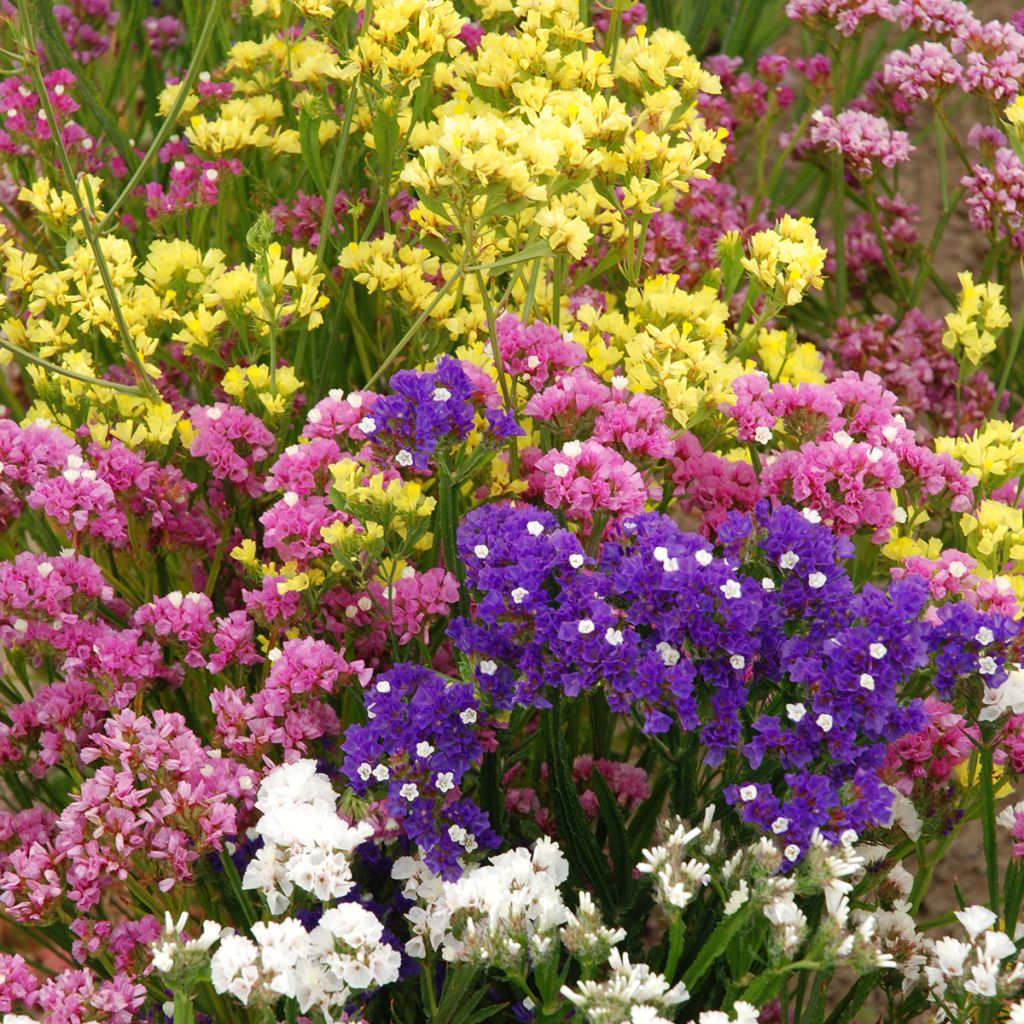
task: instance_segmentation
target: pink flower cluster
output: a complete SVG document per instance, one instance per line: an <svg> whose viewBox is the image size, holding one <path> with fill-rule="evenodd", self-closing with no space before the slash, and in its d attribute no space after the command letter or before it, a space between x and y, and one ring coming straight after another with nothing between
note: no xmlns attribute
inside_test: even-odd
<svg viewBox="0 0 1024 1024"><path fill-rule="evenodd" d="M809 133L809 141L827 152L840 153L851 172L862 178L871 178L880 167L891 168L908 160L915 149L906 132L893 128L882 118L861 110L845 110L834 116L826 109L815 111Z"/></svg>
<svg viewBox="0 0 1024 1024"><path fill-rule="evenodd" d="M738 377L733 386L737 401L726 409L736 421L738 439L767 446L778 430L791 446L780 451L772 450L764 457L761 484L767 496L813 508L835 531L849 535L862 527L871 527L875 542L885 542L898 513L890 491L900 489L905 500L917 507L944 493L953 511L967 511L973 503L973 478L963 473L954 459L919 444L897 410L895 394L885 391L877 375L846 373L825 385L772 385L762 373Z"/></svg>
<svg viewBox="0 0 1024 1024"><path fill-rule="evenodd" d="M224 687L210 692L210 704L216 716L215 735L232 756L255 766L276 747L287 762L307 753L309 743L319 738L337 736L340 727L337 716L327 699L339 694L344 685L366 686L371 672L359 661L349 662L324 641L307 637L288 641L270 655L271 668L261 688L250 696L243 687Z"/></svg>
<svg viewBox="0 0 1024 1024"><path fill-rule="evenodd" d="M1022 612L1011 583L1004 577L992 578L976 574L977 560L968 554L954 549L947 549L936 559L929 559L922 556L909 556L903 564L891 570L893 578L899 579L912 574L927 580L932 598L936 603L959 597L972 607L1016 618Z"/></svg>

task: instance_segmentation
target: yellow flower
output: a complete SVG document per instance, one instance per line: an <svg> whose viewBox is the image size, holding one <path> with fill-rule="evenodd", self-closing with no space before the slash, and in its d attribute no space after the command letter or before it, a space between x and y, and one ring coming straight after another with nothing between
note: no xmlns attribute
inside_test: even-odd
<svg viewBox="0 0 1024 1024"><path fill-rule="evenodd" d="M768 294L784 305L797 305L809 288L821 289L823 285L822 273L828 252L820 245L810 218L804 217L798 219L786 214L771 228L755 233L749 241L749 255L741 260L742 266Z"/></svg>
<svg viewBox="0 0 1024 1024"><path fill-rule="evenodd" d="M811 343L797 343L789 331L761 329L757 340L758 356L764 370L773 381L784 383L825 383L821 356Z"/></svg>
<svg viewBox="0 0 1024 1024"><path fill-rule="evenodd" d="M958 275L961 289L957 310L944 318L948 329L942 337L943 344L949 351L961 353L970 364L978 365L984 357L995 349L997 336L1010 324L1010 315L1001 301L1003 286L993 283L974 284L972 273L964 271Z"/></svg>

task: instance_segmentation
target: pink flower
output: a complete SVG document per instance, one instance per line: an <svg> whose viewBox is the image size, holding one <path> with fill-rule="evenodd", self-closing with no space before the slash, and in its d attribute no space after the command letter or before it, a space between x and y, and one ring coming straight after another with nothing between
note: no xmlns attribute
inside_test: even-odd
<svg viewBox="0 0 1024 1024"><path fill-rule="evenodd" d="M648 497L648 490L636 467L615 451L596 441L589 440L582 442L568 442L559 450L552 450L538 459L529 478L531 486L552 508L564 508L570 517L588 525L592 522L595 515L627 516L641 512Z"/></svg>
<svg viewBox="0 0 1024 1024"><path fill-rule="evenodd" d="M391 596L389 601L386 591L375 581L369 585L379 607L384 608L388 624L397 636L400 644L406 644L416 637L421 637L429 643L429 624L434 618L447 616L451 607L458 599L458 582L455 576L440 566L429 570L400 577L391 587Z"/></svg>
<svg viewBox="0 0 1024 1024"><path fill-rule="evenodd" d="M239 407L220 402L210 406L194 406L190 415L190 422L194 433L189 448L190 454L207 462L215 479L231 482L253 497L258 496L262 489L255 471L256 465L266 459L273 449L274 437L260 419Z"/></svg>
<svg viewBox="0 0 1024 1024"><path fill-rule="evenodd" d="M884 119L860 110L846 110L833 117L825 108L814 113L809 134L810 142L823 148L826 152L841 153L849 169L859 177L872 177L880 167L891 168L908 160L914 150L906 132L892 128Z"/></svg>
<svg viewBox="0 0 1024 1024"><path fill-rule="evenodd" d="M533 389L538 389L557 378L563 373L583 364L586 358L586 351L574 341L565 339L557 328L540 322L524 325L514 314L505 314L497 320L497 332L499 348L506 373L525 379Z"/></svg>

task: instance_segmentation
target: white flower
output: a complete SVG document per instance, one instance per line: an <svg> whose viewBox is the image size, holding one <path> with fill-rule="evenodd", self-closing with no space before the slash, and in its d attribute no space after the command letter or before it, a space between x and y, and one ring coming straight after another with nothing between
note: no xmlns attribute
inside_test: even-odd
<svg viewBox="0 0 1024 1024"><path fill-rule="evenodd" d="M435 751L435 747L427 741L420 741L416 746L415 751L417 756L421 758L429 758Z"/></svg>
<svg viewBox="0 0 1024 1024"><path fill-rule="evenodd" d="M975 640L982 646L986 646L990 644L994 641L994 635L991 629L987 627L981 627L975 636Z"/></svg>
<svg viewBox="0 0 1024 1024"><path fill-rule="evenodd" d="M478 716L476 710L471 708L467 708L460 713L460 719L464 724L471 725L477 721Z"/></svg>
<svg viewBox="0 0 1024 1024"><path fill-rule="evenodd" d="M454 788L454 772L447 772L445 773L440 773L436 776L435 785L438 791L445 794Z"/></svg>
<svg viewBox="0 0 1024 1024"><path fill-rule="evenodd" d="M859 678L859 685L866 690L871 691L875 690L875 681L873 676L867 673L862 673Z"/></svg>
<svg viewBox="0 0 1024 1024"><path fill-rule="evenodd" d="M871 657L876 660L884 658L888 652L886 646L881 643L877 642L871 644L869 647L869 653Z"/></svg>
<svg viewBox="0 0 1024 1024"><path fill-rule="evenodd" d="M610 627L606 630L605 639L608 644L615 647L620 646L624 643L624 635L621 630Z"/></svg>
<svg viewBox="0 0 1024 1024"><path fill-rule="evenodd" d="M979 935L993 926L997 920L996 914L986 907L979 905L974 905L955 913L956 917L973 942Z"/></svg>
<svg viewBox="0 0 1024 1024"><path fill-rule="evenodd" d="M530 535L536 537L542 535L544 531L543 524L535 520L532 520L527 523L527 530Z"/></svg>
<svg viewBox="0 0 1024 1024"><path fill-rule="evenodd" d="M734 580L729 580L719 588L725 598L729 600L733 599L737 599L742 596L742 589L740 584Z"/></svg>
<svg viewBox="0 0 1024 1024"><path fill-rule="evenodd" d="M754 438L757 443L762 444L766 444L770 442L773 435L771 429L766 426L762 425L755 428Z"/></svg>
<svg viewBox="0 0 1024 1024"><path fill-rule="evenodd" d="M797 554L791 551L787 551L779 557L778 561L781 568L785 570L791 570L797 565L800 559Z"/></svg>
<svg viewBox="0 0 1024 1024"><path fill-rule="evenodd" d="M670 667L676 665L680 661L681 655L679 651L666 642L662 641L657 644L656 651L661 657L664 664Z"/></svg>
<svg viewBox="0 0 1024 1024"><path fill-rule="evenodd" d="M1009 671L1006 679L997 687L985 686L982 692L983 707L979 713L980 721L996 721L1006 715L1024 713L1024 672L1018 664Z"/></svg>
<svg viewBox="0 0 1024 1024"><path fill-rule="evenodd" d="M806 707L801 703L786 704L786 712L791 721L798 723L806 716Z"/></svg>
<svg viewBox="0 0 1024 1024"><path fill-rule="evenodd" d="M713 557L711 553L704 549L698 549L694 554L695 561L702 567L707 567L713 561Z"/></svg>
<svg viewBox="0 0 1024 1024"><path fill-rule="evenodd" d="M481 661L479 668L480 673L487 676L493 676L497 670L497 663L490 659Z"/></svg>
<svg viewBox="0 0 1024 1024"><path fill-rule="evenodd" d="M992 675L996 672L997 666L996 660L988 656L984 656L980 658L978 663L979 673L983 675Z"/></svg>
<svg viewBox="0 0 1024 1024"><path fill-rule="evenodd" d="M580 635L588 635L594 632L595 626L592 620L586 618L579 620L577 628Z"/></svg>
<svg viewBox="0 0 1024 1024"><path fill-rule="evenodd" d="M377 424L374 418L367 416L361 419L357 425L360 431L365 434L371 434L375 432L377 428Z"/></svg>
<svg viewBox="0 0 1024 1024"><path fill-rule="evenodd" d="M813 524L819 524L821 521L821 514L814 509L804 508L801 513L806 522Z"/></svg>
<svg viewBox="0 0 1024 1024"><path fill-rule="evenodd" d="M433 401L438 402L443 402L448 401L451 397L451 392L446 388L442 386L438 386L433 390L432 397Z"/></svg>
<svg viewBox="0 0 1024 1024"><path fill-rule="evenodd" d="M400 787L399 794L402 798L410 802L416 800L419 796L418 786L414 783L405 783Z"/></svg>
<svg viewBox="0 0 1024 1024"><path fill-rule="evenodd" d="M821 730L826 733L830 732L833 726L833 719L831 715L822 712L816 719L816 723Z"/></svg>
<svg viewBox="0 0 1024 1024"><path fill-rule="evenodd" d="M413 463L413 456L409 451L402 449L396 453L395 460L398 465L402 467L410 467Z"/></svg>
<svg viewBox="0 0 1024 1024"><path fill-rule="evenodd" d="M761 583L762 589L767 592L775 591L776 586L775 582L769 577L763 577Z"/></svg>
<svg viewBox="0 0 1024 1024"><path fill-rule="evenodd" d="M585 559L584 555L578 553L574 553L569 556L569 563L572 568L577 569L583 566Z"/></svg>
<svg viewBox="0 0 1024 1024"><path fill-rule="evenodd" d="M808 584L811 589L820 589L824 587L827 581L826 575L820 572L816 572L808 575Z"/></svg>
<svg viewBox="0 0 1024 1024"><path fill-rule="evenodd" d="M489 554L489 548L483 544L479 544L474 547L474 554L477 558L482 560L487 558Z"/></svg>
<svg viewBox="0 0 1024 1024"><path fill-rule="evenodd" d="M511 596L514 604L522 604L524 600L530 593L526 588L518 587L511 592Z"/></svg>
<svg viewBox="0 0 1024 1024"><path fill-rule="evenodd" d="M742 670L746 664L744 656L740 655L732 655L730 658L730 664L733 669L738 670Z"/></svg>
<svg viewBox="0 0 1024 1024"><path fill-rule="evenodd" d="M758 795L757 785L746 785L740 788L739 793L741 800L748 802L755 800Z"/></svg>

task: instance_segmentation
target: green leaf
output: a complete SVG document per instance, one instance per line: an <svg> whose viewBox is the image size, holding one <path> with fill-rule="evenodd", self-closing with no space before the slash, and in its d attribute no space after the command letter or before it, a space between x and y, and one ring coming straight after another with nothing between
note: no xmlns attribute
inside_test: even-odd
<svg viewBox="0 0 1024 1024"><path fill-rule="evenodd" d="M572 774L572 767L562 730L561 709L561 694L555 691L552 696L552 707L540 714L541 728L546 745L549 770L548 779L553 798L553 810L560 840L564 843L574 887L581 888L584 876L589 882L601 906L609 913L614 910L615 900L608 881L608 865L583 813Z"/></svg>
<svg viewBox="0 0 1024 1024"><path fill-rule="evenodd" d="M589 780L598 801L601 819L608 833L608 849L613 865L613 876L618 905L622 906L628 900L633 864L629 850L629 842L621 811L612 792L600 770L595 764Z"/></svg>
<svg viewBox="0 0 1024 1024"><path fill-rule="evenodd" d="M745 925L752 912L753 904L748 901L744 906L730 916L721 920L708 940L684 972L683 981L688 990L692 991L727 947L734 940Z"/></svg>
<svg viewBox="0 0 1024 1024"><path fill-rule="evenodd" d="M305 165L310 171L317 189L322 195L328 191L328 185L321 158L321 147L319 139L319 128L320 120L303 111L299 114L299 133L301 150Z"/></svg>

